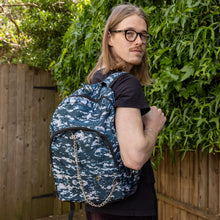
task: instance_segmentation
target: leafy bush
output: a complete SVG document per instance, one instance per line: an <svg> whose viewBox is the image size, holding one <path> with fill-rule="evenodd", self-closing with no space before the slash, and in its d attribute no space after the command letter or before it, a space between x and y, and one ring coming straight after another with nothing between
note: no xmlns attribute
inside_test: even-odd
<svg viewBox="0 0 220 220"><path fill-rule="evenodd" d="M175 160L173 150L177 149L184 153L183 155L188 151L193 151L199 148L204 152L207 148L210 153L220 152L220 129L219 124L220 114L220 76L219 72L220 68L219 58L220 44L220 13L219 15L220 8L216 1L196 1L183 0L164 8L149 7L145 9L149 16L151 26L150 31L154 37L148 48L148 52L150 68L154 82L153 85L146 89L146 94L151 104L159 106L164 110L167 117L166 127L160 135L158 145L159 152L162 152L162 146L166 145L170 150L171 155Z"/></svg>
<svg viewBox="0 0 220 220"><path fill-rule="evenodd" d="M150 22L150 32L153 36L152 42L148 45L147 50L149 58L150 72L154 82L151 86L145 88L146 95L151 105L156 105L164 110L167 117L167 122L165 127L158 138L158 143L155 152L159 159L162 156L163 149L166 145L170 150L171 155L174 161L174 150L178 150L184 154L188 151L193 151L199 148L204 152L207 148L210 153L219 152L220 148L219 108L220 106L219 48L219 7L216 1L212 0L207 1L203 0L199 1L183 0L169 5L161 2L162 7L153 6L152 4L146 4L141 1L135 3L141 4L148 15ZM82 3L77 6L82 9L65 35L62 54L58 62L55 66L55 77L64 96L69 94L79 87L82 82L85 82L85 78L96 62L100 52L101 46L101 38L105 21L109 12L110 6L114 5L119 2L115 1L110 3L97 1L92 1L91 5Z"/></svg>
<svg viewBox="0 0 220 220"><path fill-rule="evenodd" d="M21 8L9 7L4 7L1 5L7 5L8 1L4 0L2 0L0 4L0 63L7 62L13 60L21 51L21 44L22 46L25 38L20 31L19 27L19 23L21 16L22 11ZM8 2L12 3L11 1Z"/></svg>
<svg viewBox="0 0 220 220"><path fill-rule="evenodd" d="M52 61L57 59L61 52L62 42L62 38L69 26L73 17L75 3L70 0L64 1L63 2L55 0L48 1L46 0L34 0L30 1L24 0L17 1L11 0L4 1L0 8L3 11L0 14L0 23L2 26L0 33L0 51L6 51L2 56L2 62L23 63L42 68L47 69Z"/></svg>
<svg viewBox="0 0 220 220"><path fill-rule="evenodd" d="M63 39L63 50L59 60L55 66L55 79L57 80L59 88L60 88L63 96L68 95L80 86L82 82L85 82L85 78L92 69L97 61L101 50L102 34L104 27L106 19L108 16L111 8L116 4L122 2L117 0L111 1L106 1L94 0L90 2L92 3L82 1L77 4L78 12L76 17L69 29L66 33Z"/></svg>
<svg viewBox="0 0 220 220"><path fill-rule="evenodd" d="M58 86L63 96L69 95L73 91L77 89L81 84L86 81L86 77L92 69L97 61L101 51L102 35L105 23L107 18L111 11L112 7L118 4L127 2L129 1L118 0L106 1L94 0L92 1L81 1L76 5L76 9L77 13L70 27L66 33L63 39L62 53L57 63L55 59L51 66L55 64L54 69L55 74L55 78L58 82ZM146 1L140 0L130 0L129 2L143 7L146 3ZM161 5L163 1L158 0L153 2Z"/></svg>

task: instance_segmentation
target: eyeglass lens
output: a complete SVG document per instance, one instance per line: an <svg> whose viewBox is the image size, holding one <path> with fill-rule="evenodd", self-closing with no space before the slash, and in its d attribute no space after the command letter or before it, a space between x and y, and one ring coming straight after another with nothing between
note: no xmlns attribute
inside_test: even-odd
<svg viewBox="0 0 220 220"><path fill-rule="evenodd" d="M143 43L148 43L150 40L150 35L149 35L146 33L137 33L136 31L130 30L126 30L125 33L125 37L127 40L132 42L136 40L139 34L140 36L140 37Z"/></svg>

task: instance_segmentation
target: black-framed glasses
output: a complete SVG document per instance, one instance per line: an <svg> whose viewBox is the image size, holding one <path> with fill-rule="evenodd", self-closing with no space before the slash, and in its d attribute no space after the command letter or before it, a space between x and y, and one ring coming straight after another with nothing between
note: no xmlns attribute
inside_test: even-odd
<svg viewBox="0 0 220 220"><path fill-rule="evenodd" d="M138 35L139 35L142 41L142 43L146 44L149 43L152 37L152 35L146 32L137 32L133 30L114 30L109 32L114 33L119 33L124 32L125 34L125 39L130 42L134 42L137 39Z"/></svg>

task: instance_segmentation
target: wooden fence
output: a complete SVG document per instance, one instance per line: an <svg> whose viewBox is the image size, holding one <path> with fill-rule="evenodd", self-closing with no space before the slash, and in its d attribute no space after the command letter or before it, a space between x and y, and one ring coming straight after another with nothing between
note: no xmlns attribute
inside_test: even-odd
<svg viewBox="0 0 220 220"><path fill-rule="evenodd" d="M49 135L49 125L51 118L53 112L58 103L58 97L55 86L51 79L51 74L41 70L24 65L11 65L5 64L0 66L0 219L5 220L12 220L17 219L28 220L51 215L55 213L60 214L62 211L62 204L58 202L54 195L54 185L50 169L49 144L50 140Z"/></svg>
<svg viewBox="0 0 220 220"><path fill-rule="evenodd" d="M60 203L54 195L54 184L50 169L49 140L49 124L54 110L59 102L55 86L51 79L50 73L24 65L11 65L5 64L0 66L0 220L27 220L40 218L52 215L67 213L69 210L69 203ZM165 159L161 162L157 171L155 171L157 196L158 196L158 206L159 220L215 220L220 219L220 180L219 176L220 166L220 154L213 155L205 154L202 160L202 153L188 153L183 161L176 155L176 164L173 164L169 155L165 152ZM76 219L86 219L78 213Z"/></svg>
<svg viewBox="0 0 220 220"><path fill-rule="evenodd" d="M168 153L165 153L165 157L163 161L161 161L159 168L155 173L156 181L156 187L158 200L159 220L205 220L203 219L212 220L220 220L220 179L219 175L220 167L220 154L210 155L206 153L202 156L201 152L193 153L195 152L186 153L186 156L183 161L176 153L176 163L171 162L171 158Z"/></svg>

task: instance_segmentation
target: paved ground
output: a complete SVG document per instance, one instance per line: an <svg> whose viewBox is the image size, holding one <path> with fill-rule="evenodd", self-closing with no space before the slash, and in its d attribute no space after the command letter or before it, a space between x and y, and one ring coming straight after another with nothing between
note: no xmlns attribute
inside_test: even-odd
<svg viewBox="0 0 220 220"><path fill-rule="evenodd" d="M68 220L68 215L60 215L58 216L51 216L42 218L34 219L37 220ZM84 213L82 214L76 213L74 216L73 220L86 220L85 214Z"/></svg>

